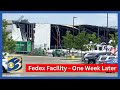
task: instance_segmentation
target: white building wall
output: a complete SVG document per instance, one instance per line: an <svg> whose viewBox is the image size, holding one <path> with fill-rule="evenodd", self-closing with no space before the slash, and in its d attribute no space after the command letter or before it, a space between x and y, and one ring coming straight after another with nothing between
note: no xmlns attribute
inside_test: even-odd
<svg viewBox="0 0 120 90"><path fill-rule="evenodd" d="M36 24L36 26L35 26L35 33L34 36L36 37L34 38L34 48L40 48L41 47L41 48L50 48L51 26L50 24ZM46 46L45 45L46 45ZM45 47L44 46L45 46Z"/></svg>
<svg viewBox="0 0 120 90"><path fill-rule="evenodd" d="M12 33L13 25L11 24L12 25L7 25L6 31L10 33Z"/></svg>
<svg viewBox="0 0 120 90"><path fill-rule="evenodd" d="M12 31L12 36L13 40L18 41L22 41L22 36L21 35L20 28L16 28L18 27L14 24L12 24L12 28L13 26Z"/></svg>

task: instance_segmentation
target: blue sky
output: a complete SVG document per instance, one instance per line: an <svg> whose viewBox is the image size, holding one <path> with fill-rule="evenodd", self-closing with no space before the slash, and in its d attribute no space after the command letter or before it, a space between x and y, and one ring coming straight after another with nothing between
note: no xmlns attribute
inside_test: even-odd
<svg viewBox="0 0 120 90"><path fill-rule="evenodd" d="M107 14L105 13L4 13L3 15L3 19L12 20L16 20L20 18L20 16L22 16L23 14L24 18L24 19L28 19L30 21L28 22L37 23L43 23L58 24L65 24L72 25L73 21L73 17L76 17L74 21L75 24L81 24L79 25L86 24L92 25L103 26L107 26ZM109 13L108 16L108 25L111 26L118 26L118 14L116 13Z"/></svg>

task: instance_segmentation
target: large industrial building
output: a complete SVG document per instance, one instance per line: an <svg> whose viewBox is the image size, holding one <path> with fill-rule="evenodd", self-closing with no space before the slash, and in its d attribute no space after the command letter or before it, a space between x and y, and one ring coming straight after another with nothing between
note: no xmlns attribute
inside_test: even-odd
<svg viewBox="0 0 120 90"><path fill-rule="evenodd" d="M85 31L89 33L97 32L95 33L101 38L102 42L105 42L106 39L108 43L109 39L110 40L108 36L106 36L106 30L108 34L109 33L112 33L110 34L117 32L117 29L115 28L109 28L96 26L90 25L76 25L75 24L74 29L72 25L66 25L52 24L48 24L32 23L28 22L28 20L22 20L18 21L8 21L9 26L8 24L7 31L12 33L10 33L10 37L14 39L16 41L31 41L32 45L32 47L31 45L32 50L36 48L40 48L41 46L41 48L52 49L59 48L63 49L64 47L62 41L63 40L62 36L64 36L66 32L66 31L70 31L72 35L74 30L74 35L76 35L79 33L77 32Z"/></svg>

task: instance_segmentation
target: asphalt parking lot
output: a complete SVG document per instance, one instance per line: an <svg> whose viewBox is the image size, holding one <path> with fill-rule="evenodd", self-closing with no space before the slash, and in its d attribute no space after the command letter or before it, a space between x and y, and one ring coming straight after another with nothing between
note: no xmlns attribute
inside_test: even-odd
<svg viewBox="0 0 120 90"><path fill-rule="evenodd" d="M22 67L23 71L23 72L19 74L9 73L3 74L3 77L11 76L20 77L25 77L30 76L28 77L33 76L31 77L36 76L70 76L74 77L75 76L90 77L97 77L95 76L99 77L97 76L104 77L117 77L118 75L118 73L108 73L100 72L102 73L94 72L48 72L50 73L46 72L34 72L36 73L29 72L31 73L25 72L25 65L28 64L64 64L62 63L66 64L70 63L69 64L75 63L73 64L78 63L79 63L79 64L83 62L80 60L74 60L76 61L70 60L61 60L60 61L61 57L57 57L45 56L23 56L23 64L22 62L23 69Z"/></svg>

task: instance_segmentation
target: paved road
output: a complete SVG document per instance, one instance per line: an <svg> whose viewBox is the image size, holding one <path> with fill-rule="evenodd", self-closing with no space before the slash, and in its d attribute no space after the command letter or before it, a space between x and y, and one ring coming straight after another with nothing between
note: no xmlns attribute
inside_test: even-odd
<svg viewBox="0 0 120 90"><path fill-rule="evenodd" d="M38 72L40 73L29 73L25 72L25 64L29 64L27 63L32 64L58 64L67 63L65 64L70 63L68 64L73 63L81 63L83 62L76 60L78 61L64 60L60 60L60 57L55 57L41 56L23 56L23 73L19 74L14 74L6 73L8 74L3 74L3 76L23 76L21 77L25 76L23 77L32 76L85 76L83 77L88 76L94 76L92 77L96 76L109 77L117 77L118 74L116 73L107 73L101 72L103 73L99 73L93 72L95 73L87 72L78 72L74 73L76 72L72 73L74 72L70 73L71 72L67 73L69 72L66 73L62 72L56 73L58 72L50 73L52 72L48 73L49 72L45 73L41 72L42 73Z"/></svg>

